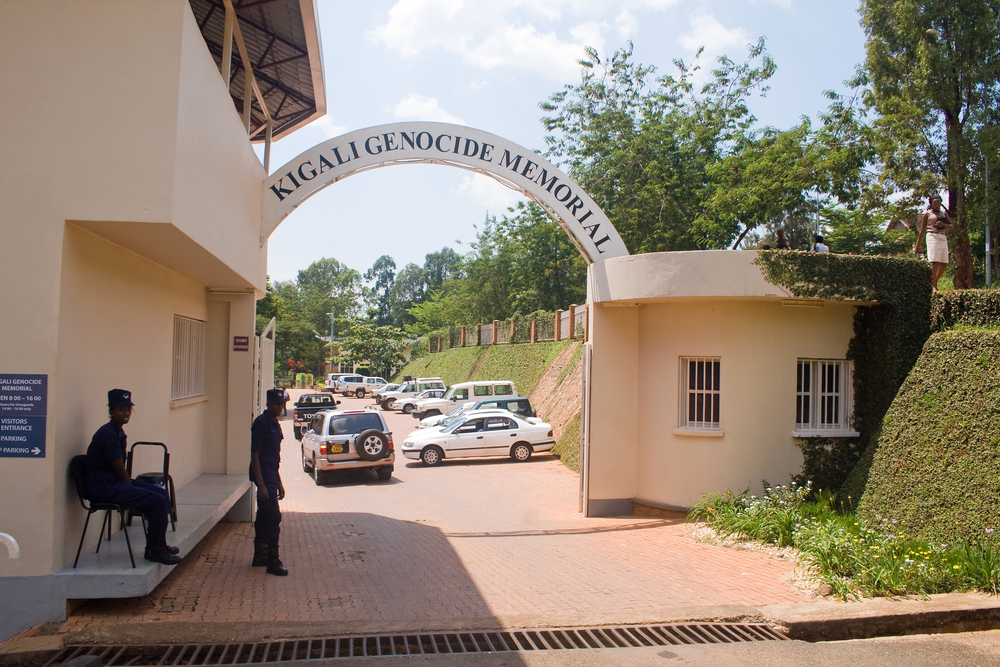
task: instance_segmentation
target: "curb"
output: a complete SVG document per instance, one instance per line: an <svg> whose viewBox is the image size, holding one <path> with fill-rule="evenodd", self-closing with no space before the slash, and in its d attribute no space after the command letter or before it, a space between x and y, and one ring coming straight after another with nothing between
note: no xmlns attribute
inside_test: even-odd
<svg viewBox="0 0 1000 667"><path fill-rule="evenodd" d="M1000 629L1000 598L977 593L935 594L924 598L909 597L868 599L857 602L836 602L824 600L813 603L770 605L759 608L765 619L785 632L790 639L811 642L835 641L918 634L952 633Z"/></svg>

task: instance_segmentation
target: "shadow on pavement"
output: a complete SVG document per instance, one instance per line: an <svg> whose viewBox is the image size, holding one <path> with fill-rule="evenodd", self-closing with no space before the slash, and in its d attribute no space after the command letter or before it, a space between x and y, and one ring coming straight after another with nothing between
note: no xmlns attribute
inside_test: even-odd
<svg viewBox="0 0 1000 667"><path fill-rule="evenodd" d="M89 601L68 616L66 642L148 645L166 643L247 643L290 638L471 629L495 629L501 626L444 533L434 526L366 513L322 513L286 512L282 521L281 556L290 573L286 578L266 575L263 568L251 568L253 528L250 524L219 524L150 595L139 598ZM524 665L518 655L508 654L509 665Z"/></svg>

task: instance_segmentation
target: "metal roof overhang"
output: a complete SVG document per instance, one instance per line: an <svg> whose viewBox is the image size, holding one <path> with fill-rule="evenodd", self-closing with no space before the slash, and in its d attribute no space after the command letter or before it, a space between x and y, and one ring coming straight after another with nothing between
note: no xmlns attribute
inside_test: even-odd
<svg viewBox="0 0 1000 667"><path fill-rule="evenodd" d="M279 139L325 114L326 104L318 21L314 0L232 0L239 30L251 64L252 73L273 123L272 138ZM226 8L224 0L188 0L210 51L220 68L222 63ZM230 90L237 112L242 116L244 112L245 69L240 53L233 47L231 63ZM249 136L255 142L265 141L266 116L255 99L251 105Z"/></svg>

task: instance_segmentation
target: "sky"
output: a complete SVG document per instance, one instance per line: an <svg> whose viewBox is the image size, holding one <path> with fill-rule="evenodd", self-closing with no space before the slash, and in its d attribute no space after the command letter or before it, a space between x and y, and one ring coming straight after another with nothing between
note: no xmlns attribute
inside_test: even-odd
<svg viewBox="0 0 1000 667"><path fill-rule="evenodd" d="M841 90L864 58L864 34L858 22L857 0L404 0L317 0L327 102L327 115L272 145L271 173L303 151L344 132L397 121L418 120L452 122L490 132L541 153L546 148L539 104L568 84L579 83L584 46L595 47L603 58L633 42L635 61L669 72L675 59L690 60L701 45L706 48L701 60L706 71L722 53L741 63L748 45L763 36L778 68L766 97L751 99L750 108L761 124L786 128L826 108L823 90ZM391 166L351 176L319 192L293 212L269 238L268 273L272 280L290 280L315 260L330 256L363 273L382 255L392 256L399 270L408 263L423 264L425 254L449 246L464 254L486 215L502 216L519 196L487 177L443 165Z"/></svg>

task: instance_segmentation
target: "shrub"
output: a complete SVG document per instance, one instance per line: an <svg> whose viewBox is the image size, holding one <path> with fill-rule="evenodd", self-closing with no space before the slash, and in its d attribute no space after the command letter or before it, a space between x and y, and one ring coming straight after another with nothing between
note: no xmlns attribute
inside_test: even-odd
<svg viewBox="0 0 1000 667"><path fill-rule="evenodd" d="M915 538L949 543L972 539L1000 523L1000 394L1000 329L958 329L934 334L926 343L924 351L887 413L872 458L868 481L859 505L859 515L870 522L880 516L897 518Z"/></svg>

